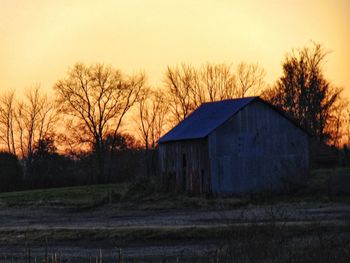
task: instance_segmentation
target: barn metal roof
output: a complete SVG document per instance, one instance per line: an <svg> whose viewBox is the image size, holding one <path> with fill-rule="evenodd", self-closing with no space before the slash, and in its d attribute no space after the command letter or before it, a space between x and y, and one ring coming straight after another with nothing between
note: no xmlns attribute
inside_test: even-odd
<svg viewBox="0 0 350 263"><path fill-rule="evenodd" d="M194 111L185 119L161 138L158 142L161 143L172 141L203 138L210 134L214 130L225 122L244 107L258 97L248 97L246 98L225 100L217 102L204 103Z"/></svg>

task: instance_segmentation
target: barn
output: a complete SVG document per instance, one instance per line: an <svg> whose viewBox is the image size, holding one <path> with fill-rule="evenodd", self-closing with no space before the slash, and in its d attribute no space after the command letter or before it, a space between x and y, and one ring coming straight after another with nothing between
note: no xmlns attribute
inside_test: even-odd
<svg viewBox="0 0 350 263"><path fill-rule="evenodd" d="M168 190L176 190L194 193L207 193L216 195L227 194L240 194L267 191L283 191L286 185L306 178L309 168L309 134L302 129L269 103L258 97L247 97L203 104L184 120L162 137L159 141L159 167L162 180Z"/></svg>

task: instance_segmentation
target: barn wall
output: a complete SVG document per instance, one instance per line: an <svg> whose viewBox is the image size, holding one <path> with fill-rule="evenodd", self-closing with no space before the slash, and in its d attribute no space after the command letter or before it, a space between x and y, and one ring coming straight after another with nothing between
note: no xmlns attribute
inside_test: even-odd
<svg viewBox="0 0 350 263"><path fill-rule="evenodd" d="M243 193L282 189L286 186L291 184L304 177L308 174L309 164L308 135L280 114L264 103L259 101L254 101L239 112L223 125L210 134L208 139L211 171L212 189L213 193Z"/></svg>
<svg viewBox="0 0 350 263"><path fill-rule="evenodd" d="M206 193L210 192L209 162L207 140L203 139L201 140L192 140L172 142L163 143L159 145L159 152L160 170L163 182L169 190L185 191L193 193Z"/></svg>

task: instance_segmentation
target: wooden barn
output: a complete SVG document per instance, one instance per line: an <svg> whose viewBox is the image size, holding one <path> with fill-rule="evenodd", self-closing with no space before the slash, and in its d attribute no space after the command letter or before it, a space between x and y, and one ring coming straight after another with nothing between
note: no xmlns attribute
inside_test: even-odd
<svg viewBox="0 0 350 263"><path fill-rule="evenodd" d="M193 193L229 194L237 194L267 191L278 191L283 190L287 183L302 179L307 176L309 168L309 135L302 129L270 104L258 97L227 100L203 104L184 120L162 137L159 141L159 166L162 180L169 190L181 190Z"/></svg>

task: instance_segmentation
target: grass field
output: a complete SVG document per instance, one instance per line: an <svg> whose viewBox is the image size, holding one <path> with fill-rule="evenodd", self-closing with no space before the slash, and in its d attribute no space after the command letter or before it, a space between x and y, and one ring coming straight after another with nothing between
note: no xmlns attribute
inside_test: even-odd
<svg viewBox="0 0 350 263"><path fill-rule="evenodd" d="M119 200L124 195L128 189L129 184L123 184L92 185L60 188L42 189L17 192L0 193L0 205L7 206L27 206L31 205L38 206L43 205L75 207L88 208Z"/></svg>
<svg viewBox="0 0 350 263"><path fill-rule="evenodd" d="M0 193L0 207L27 206L45 207L46 206L57 207L86 208L84 209L100 207L104 205L113 205L121 208L154 210L165 209L188 208L203 208L215 206L231 207L245 205L249 202L247 197L213 198L207 198L203 196L192 196L182 193L165 193L157 190L155 186L151 183L146 181L144 182L132 184L128 183L97 185L91 185L71 187L32 190L15 192Z"/></svg>
<svg viewBox="0 0 350 263"><path fill-rule="evenodd" d="M350 201L350 168L338 168L336 169L319 169L311 171L309 180L304 187L291 195L272 195L268 193L240 196L232 196L228 198L209 198L201 196L191 196L181 193L164 193L158 190L153 181L147 180L133 184L127 183L99 185L92 185L71 187L44 189L4 193L0 193L0 206L56 206L82 208L93 208L108 204L114 204L123 207L150 209L192 208L221 207L237 207L252 204L261 204L278 202L325 201L331 199L342 201Z"/></svg>

